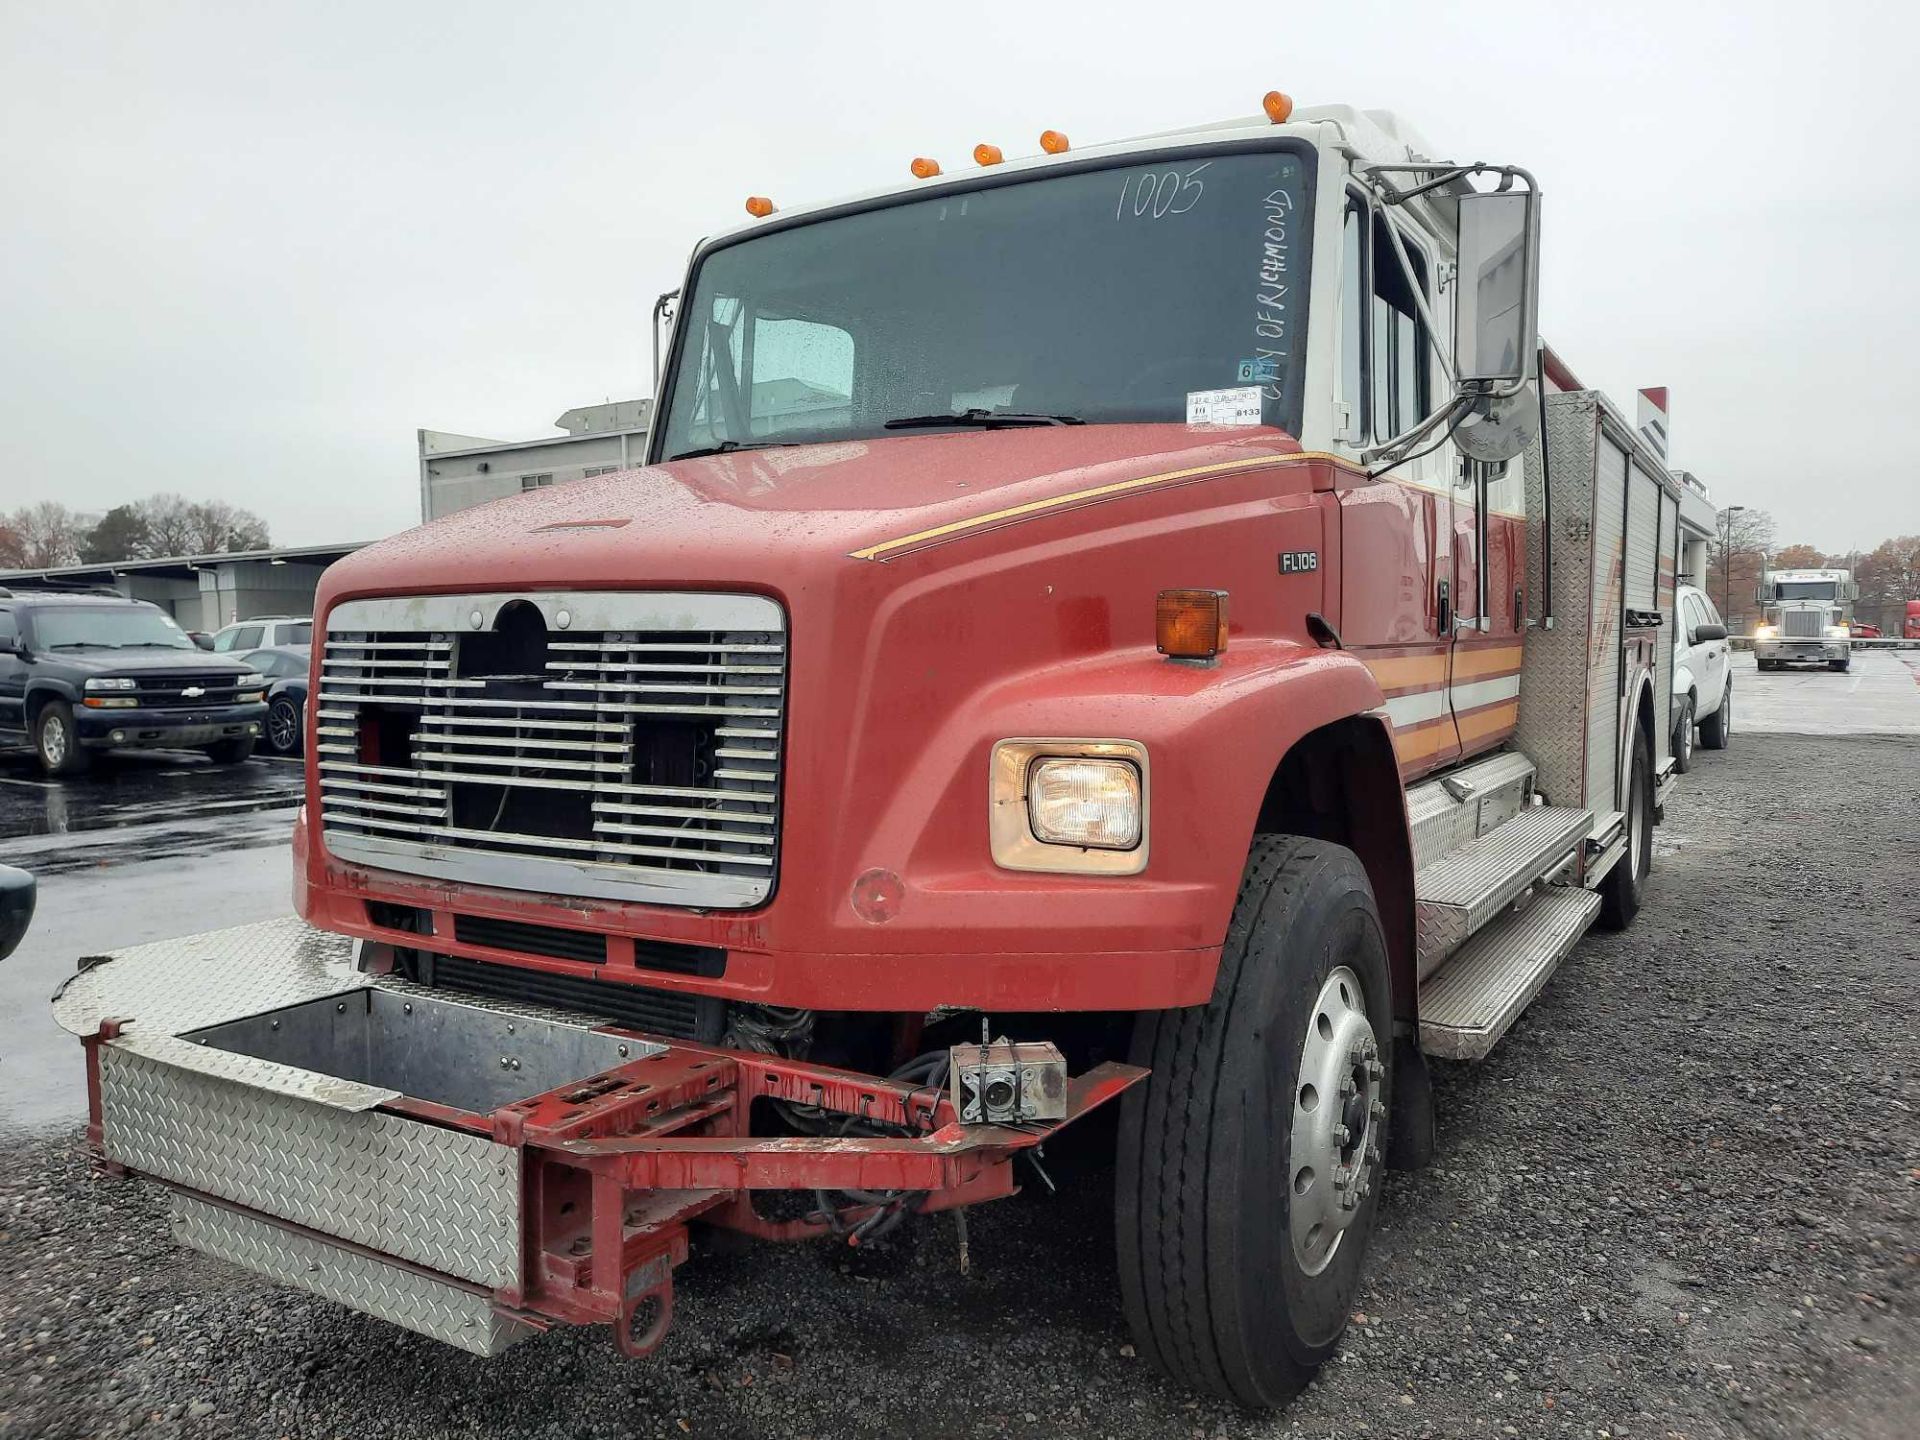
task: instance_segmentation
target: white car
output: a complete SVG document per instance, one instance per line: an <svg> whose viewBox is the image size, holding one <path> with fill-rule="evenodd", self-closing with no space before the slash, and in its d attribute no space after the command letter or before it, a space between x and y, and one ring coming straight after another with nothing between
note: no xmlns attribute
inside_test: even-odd
<svg viewBox="0 0 1920 1440"><path fill-rule="evenodd" d="M1673 713L1676 717L1672 750L1679 773L1691 769L1696 726L1701 744L1710 749L1726 749L1731 729L1731 649L1724 621L1708 596L1697 587L1680 586L1676 598L1676 627L1673 675Z"/></svg>
<svg viewBox="0 0 1920 1440"><path fill-rule="evenodd" d="M211 649L217 652L240 652L293 645L310 645L312 629L312 617L262 616L228 624L213 635Z"/></svg>

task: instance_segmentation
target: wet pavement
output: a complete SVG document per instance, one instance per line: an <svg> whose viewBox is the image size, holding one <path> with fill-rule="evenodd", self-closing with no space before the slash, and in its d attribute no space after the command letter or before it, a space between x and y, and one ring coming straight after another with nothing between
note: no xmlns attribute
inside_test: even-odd
<svg viewBox="0 0 1920 1440"><path fill-rule="evenodd" d="M1920 650L1861 649L1854 652L1849 673L1835 673L1822 666L1795 665L1780 671L1759 672L1750 650L1734 655L1735 732L1811 735L1920 735Z"/></svg>
<svg viewBox="0 0 1920 1440"><path fill-rule="evenodd" d="M0 1135L70 1125L85 1114L80 1048L53 1024L47 1000L81 955L289 914L290 828L303 774L298 763L259 758L231 767L216 767L197 754L158 751L104 757L88 775L49 782L28 755L0 755L0 861L35 873L41 886L35 920L21 948L0 966Z"/></svg>

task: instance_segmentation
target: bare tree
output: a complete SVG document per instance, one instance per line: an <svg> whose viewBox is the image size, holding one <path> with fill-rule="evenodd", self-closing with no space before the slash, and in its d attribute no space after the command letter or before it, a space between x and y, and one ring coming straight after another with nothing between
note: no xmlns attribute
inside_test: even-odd
<svg viewBox="0 0 1920 1440"><path fill-rule="evenodd" d="M19 569L26 565L24 541L10 514L0 514L0 570Z"/></svg>
<svg viewBox="0 0 1920 1440"><path fill-rule="evenodd" d="M1859 618L1878 625L1886 635L1899 635L1907 599L1920 599L1920 534L1889 539L1858 559L1854 574L1860 591L1855 613Z"/></svg>
<svg viewBox="0 0 1920 1440"><path fill-rule="evenodd" d="M175 493L160 493L138 502L135 508L146 527L149 546L153 554L161 557L197 553L192 543L193 527L190 502Z"/></svg>
<svg viewBox="0 0 1920 1440"><path fill-rule="evenodd" d="M222 500L213 500L189 504L187 513L190 542L195 553L235 552L265 548L271 543L265 522L255 514Z"/></svg>
<svg viewBox="0 0 1920 1440"><path fill-rule="evenodd" d="M1708 593L1721 608L1730 627L1738 634L1750 631L1759 614L1755 594L1767 566L1766 553L1774 538L1775 524L1768 511L1747 508L1719 511L1708 571Z"/></svg>
<svg viewBox="0 0 1920 1440"><path fill-rule="evenodd" d="M88 530L68 507L53 501L43 501L20 509L7 519L6 527L16 534L21 558L19 568L38 569L80 564L81 545Z"/></svg>

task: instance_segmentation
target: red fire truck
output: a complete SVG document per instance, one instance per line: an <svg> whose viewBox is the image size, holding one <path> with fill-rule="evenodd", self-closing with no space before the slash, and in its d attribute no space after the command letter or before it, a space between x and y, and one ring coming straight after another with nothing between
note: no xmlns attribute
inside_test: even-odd
<svg viewBox="0 0 1920 1440"><path fill-rule="evenodd" d="M823 206L750 201L751 223L699 245L670 315L647 464L466 511L364 550L328 571L317 600L305 802L295 829L294 919L94 957L55 1000L88 1055L92 1141L108 1167L166 1182L183 1243L485 1355L552 1325L602 1323L636 1356L660 1342L695 1227L851 1244L1011 1193L1044 1142L1095 1108L1116 1103L1119 1298L1142 1351L1182 1382L1255 1406L1284 1402L1334 1349L1352 1306L1386 1164L1420 1165L1433 1147L1428 1060L1484 1057L1594 920L1624 927L1641 904L1666 787L1678 486L1624 417L1536 341L1539 193L1517 166L1446 163L1390 114L1337 107L1298 111L1276 92L1256 117L1082 149L1050 130L1028 159L983 144L964 170L915 159L909 183Z"/></svg>

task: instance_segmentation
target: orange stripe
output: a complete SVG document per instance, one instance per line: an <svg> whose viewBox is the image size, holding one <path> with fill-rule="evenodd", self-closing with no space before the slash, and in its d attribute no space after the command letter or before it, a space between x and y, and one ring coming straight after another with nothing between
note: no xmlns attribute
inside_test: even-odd
<svg viewBox="0 0 1920 1440"><path fill-rule="evenodd" d="M1384 690L1398 693L1443 685L1446 681L1446 657L1441 652L1424 655L1378 658L1360 656Z"/></svg>
<svg viewBox="0 0 1920 1440"><path fill-rule="evenodd" d="M1502 701L1460 714L1457 718L1459 731L1463 742L1475 741L1497 732L1517 726L1518 701Z"/></svg>
<svg viewBox="0 0 1920 1440"><path fill-rule="evenodd" d="M1465 679L1496 678L1519 672L1524 652L1519 644L1495 649L1457 650L1454 659L1454 678L1456 682Z"/></svg>
<svg viewBox="0 0 1920 1440"><path fill-rule="evenodd" d="M1454 728L1448 716L1413 727L1395 727L1393 738L1396 755L1402 766L1427 757L1453 744L1455 736Z"/></svg>

